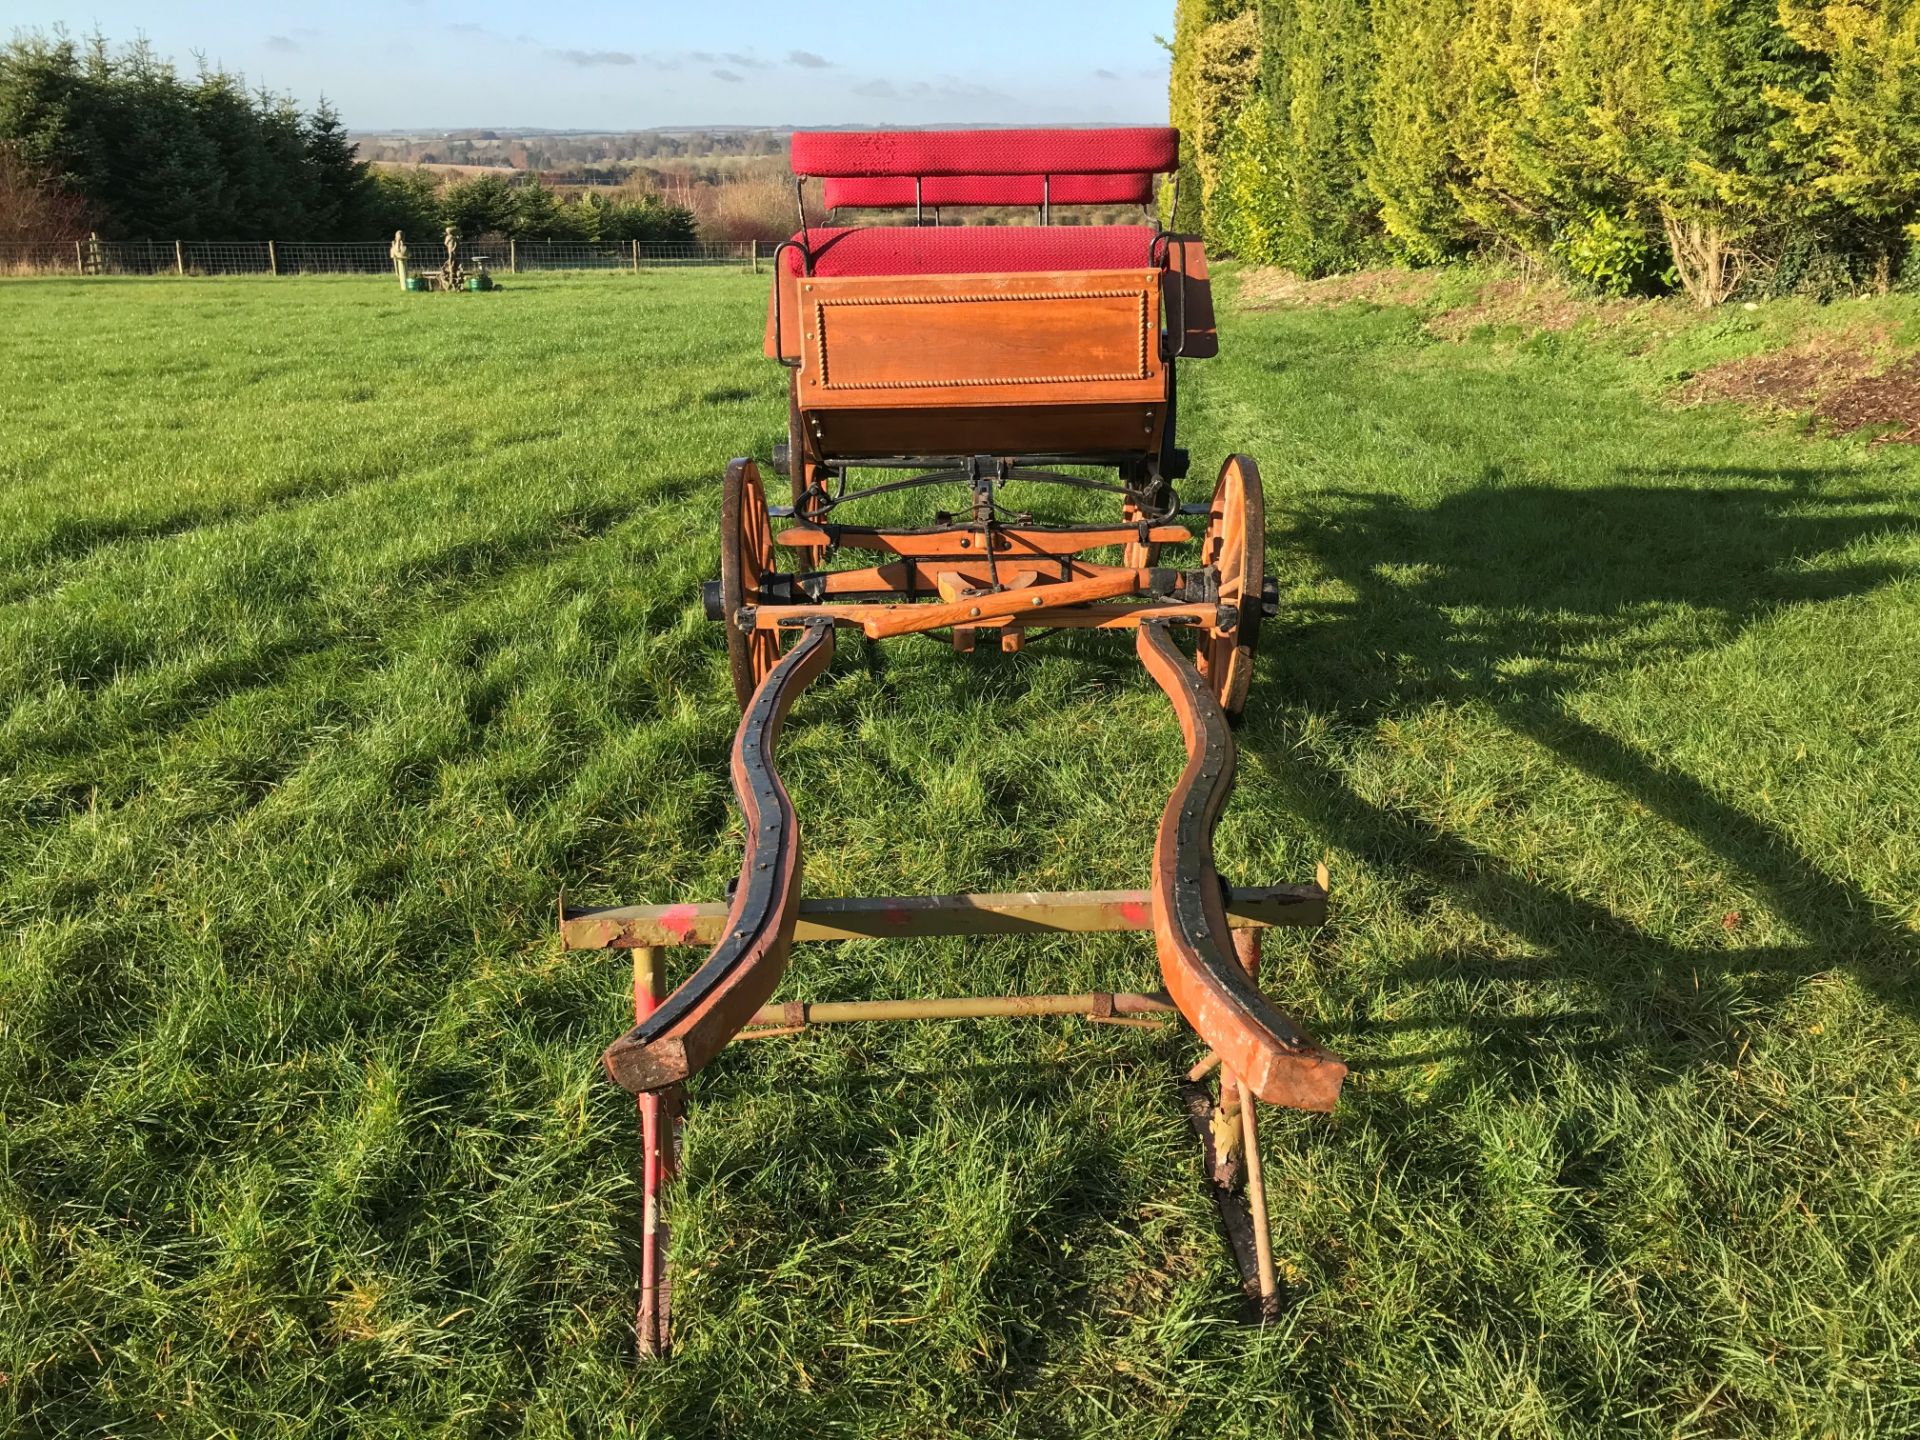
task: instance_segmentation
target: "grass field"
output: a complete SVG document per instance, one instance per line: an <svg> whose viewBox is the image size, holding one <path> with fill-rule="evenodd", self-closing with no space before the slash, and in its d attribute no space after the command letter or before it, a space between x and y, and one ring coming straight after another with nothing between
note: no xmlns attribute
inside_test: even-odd
<svg viewBox="0 0 1920 1440"><path fill-rule="evenodd" d="M698 1081L675 1225L679 1357L643 1372L629 1362L638 1201L632 1107L595 1063L627 1015L623 957L558 952L552 905L716 897L739 863L724 763L736 711L697 584L715 570L719 470L782 435L782 376L757 355L763 281L732 273L522 278L496 296L408 297L374 281L15 281L0 296L0 1433L136 1435L1913 1436L1920 1418L1920 452L1662 398L1682 373L1839 318L1792 305L1701 320L1665 309L1635 332L1429 334L1420 309L1366 304L1228 315L1223 359L1187 368L1182 417L1204 487L1229 448L1261 460L1285 609L1267 631L1220 861L1246 883L1334 874L1333 922L1268 946L1273 985L1355 1068L1337 1117L1275 1116L1267 1175L1290 1308L1268 1331L1245 1329L1171 1084L1193 1041L1054 1021L828 1032L731 1051ZM794 713L785 750L816 894L1137 885L1181 751L1168 709L1121 639L1074 638L1006 656L850 642ZM782 995L814 998L1151 985L1151 944L1113 938L801 948ZM1920 305L1891 299L1848 310L1915 339Z"/></svg>

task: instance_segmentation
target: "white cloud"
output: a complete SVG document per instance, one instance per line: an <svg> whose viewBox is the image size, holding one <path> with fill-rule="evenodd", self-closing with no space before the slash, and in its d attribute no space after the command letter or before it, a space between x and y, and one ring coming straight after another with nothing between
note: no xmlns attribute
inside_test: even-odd
<svg viewBox="0 0 1920 1440"><path fill-rule="evenodd" d="M546 55L573 65L583 67L606 66L632 66L638 62L632 53L621 51L569 49L547 49Z"/></svg>

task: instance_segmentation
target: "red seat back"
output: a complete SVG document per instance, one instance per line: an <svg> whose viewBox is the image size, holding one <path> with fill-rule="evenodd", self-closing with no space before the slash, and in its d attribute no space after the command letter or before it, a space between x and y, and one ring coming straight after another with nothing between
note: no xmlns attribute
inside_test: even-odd
<svg viewBox="0 0 1920 1440"><path fill-rule="evenodd" d="M798 131L790 139L791 166L795 175L825 177L937 177L1138 175L1172 172L1178 165L1178 132L1168 126L1099 129L873 132Z"/></svg>
<svg viewBox="0 0 1920 1440"><path fill-rule="evenodd" d="M824 181L824 203L828 209L902 209L916 206L1038 206L1045 202L1055 205L1150 204L1153 198L1153 176L1147 173L1117 174L1034 176L933 176L920 181L912 177L833 177Z"/></svg>
<svg viewBox="0 0 1920 1440"><path fill-rule="evenodd" d="M896 226L811 228L803 235L817 276L851 276L1018 273L1158 269L1165 261L1165 243L1150 226L1091 225L1071 226L1011 225L1007 226ZM785 250L787 272L801 275L804 260L799 244Z"/></svg>

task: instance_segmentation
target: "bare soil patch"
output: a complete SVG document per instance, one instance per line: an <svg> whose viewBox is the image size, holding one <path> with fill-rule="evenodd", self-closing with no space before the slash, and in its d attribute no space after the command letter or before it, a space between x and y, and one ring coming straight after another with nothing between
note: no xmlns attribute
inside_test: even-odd
<svg viewBox="0 0 1920 1440"><path fill-rule="evenodd" d="M1512 278L1493 281L1481 287L1471 302L1445 311L1428 322L1428 331L1441 339L1459 341L1483 326L1511 326L1533 331L1566 332L1585 317L1619 317L1634 308L1635 302L1595 300L1581 297L1563 285L1548 281Z"/></svg>
<svg viewBox="0 0 1920 1440"><path fill-rule="evenodd" d="M1242 277L1239 295L1242 307L1255 310L1287 307L1328 308L1354 302L1388 305L1417 306L1428 302L1440 280L1438 272L1406 270L1388 267L1310 280L1280 268L1250 271Z"/></svg>
<svg viewBox="0 0 1920 1440"><path fill-rule="evenodd" d="M1784 349L1723 362L1693 376L1682 389L1681 398L1690 403L1715 400L1735 400L1793 410L1810 410L1822 396L1871 373L1876 363L1853 335L1822 335Z"/></svg>
<svg viewBox="0 0 1920 1440"><path fill-rule="evenodd" d="M1885 331L1819 336L1786 349L1724 362L1694 376L1678 392L1685 404L1728 399L1772 410L1807 412L1828 431L1845 434L1865 429L1886 429L1876 440L1920 444L1920 356L1910 355L1889 362Z"/></svg>
<svg viewBox="0 0 1920 1440"><path fill-rule="evenodd" d="M1909 356L1880 373L1856 379L1825 398L1816 408L1816 416L1843 434L1869 428L1890 427L1874 441L1920 444L1920 356Z"/></svg>

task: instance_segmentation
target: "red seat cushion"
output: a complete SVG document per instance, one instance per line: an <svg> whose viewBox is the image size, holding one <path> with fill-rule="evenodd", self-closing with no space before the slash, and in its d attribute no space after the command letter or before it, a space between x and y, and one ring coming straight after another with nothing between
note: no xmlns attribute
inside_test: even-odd
<svg viewBox="0 0 1920 1440"><path fill-rule="evenodd" d="M1097 129L875 132L800 131L791 136L791 166L796 175L833 177L918 176L1063 175L1166 173L1178 168L1178 132L1168 126Z"/></svg>
<svg viewBox="0 0 1920 1440"><path fill-rule="evenodd" d="M1153 198L1153 176L1147 173L1103 175L937 176L918 181L922 206L1039 206L1045 199L1054 204L1148 204ZM911 208L916 204L915 177L837 177L824 180L824 202L827 208Z"/></svg>
<svg viewBox="0 0 1920 1440"><path fill-rule="evenodd" d="M858 276L1013 273L1088 270L1140 270L1155 265L1156 232L1149 226L884 226L861 228L812 228L805 233L818 276ZM804 268L798 247L786 250L789 272L799 274Z"/></svg>

